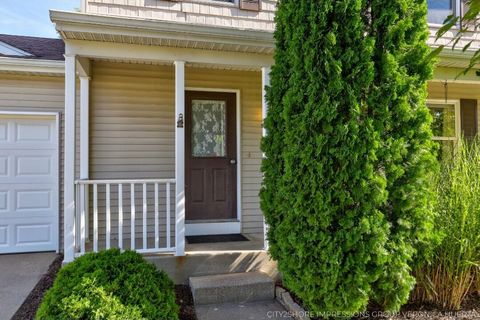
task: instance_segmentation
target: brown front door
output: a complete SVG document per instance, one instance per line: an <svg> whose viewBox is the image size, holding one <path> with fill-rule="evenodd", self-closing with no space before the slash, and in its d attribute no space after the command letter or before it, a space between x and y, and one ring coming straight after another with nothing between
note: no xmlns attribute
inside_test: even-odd
<svg viewBox="0 0 480 320"><path fill-rule="evenodd" d="M186 175L185 179L186 201L186 220L194 221L205 220L227 220L236 219L236 172L237 168L236 149L236 93L201 92L187 91L186 95L185 138L185 169Z"/></svg>

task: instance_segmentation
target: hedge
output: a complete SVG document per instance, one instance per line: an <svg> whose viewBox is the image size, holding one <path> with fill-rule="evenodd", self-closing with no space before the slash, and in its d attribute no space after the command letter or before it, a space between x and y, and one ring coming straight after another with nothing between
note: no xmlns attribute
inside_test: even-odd
<svg viewBox="0 0 480 320"><path fill-rule="evenodd" d="M178 313L179 309L175 301L174 284L165 273L157 270L155 266L145 261L140 254L130 251L121 253L117 248L97 253L89 253L77 259L60 270L52 288L47 292L36 315L36 319L115 319L178 319Z"/></svg>

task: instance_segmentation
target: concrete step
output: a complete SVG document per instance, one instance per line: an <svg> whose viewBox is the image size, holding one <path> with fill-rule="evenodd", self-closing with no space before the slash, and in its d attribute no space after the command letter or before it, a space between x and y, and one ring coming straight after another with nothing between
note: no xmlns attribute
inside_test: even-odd
<svg viewBox="0 0 480 320"><path fill-rule="evenodd" d="M227 303L244 303L248 302L270 300L274 299L274 292L275 288L274 281L270 277L263 273L259 272L248 272L244 273L235 273L194 277L190 277L190 285L195 304L200 305Z"/></svg>
<svg viewBox="0 0 480 320"><path fill-rule="evenodd" d="M155 265L159 269L164 271L173 279L176 284L189 284L189 277L196 277L232 273L255 272L261 272L266 274L275 279L278 277L277 263L272 260L267 252L263 251L246 251L244 252L191 252L183 257L177 257L169 255L159 255L145 256L146 259Z"/></svg>

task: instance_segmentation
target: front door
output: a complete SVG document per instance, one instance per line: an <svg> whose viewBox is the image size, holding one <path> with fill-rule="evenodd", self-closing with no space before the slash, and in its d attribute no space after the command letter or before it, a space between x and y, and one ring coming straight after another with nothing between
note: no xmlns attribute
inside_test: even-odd
<svg viewBox="0 0 480 320"><path fill-rule="evenodd" d="M237 168L236 149L236 93L202 92L186 91L185 142L185 162L186 220L192 222L207 222L236 220Z"/></svg>

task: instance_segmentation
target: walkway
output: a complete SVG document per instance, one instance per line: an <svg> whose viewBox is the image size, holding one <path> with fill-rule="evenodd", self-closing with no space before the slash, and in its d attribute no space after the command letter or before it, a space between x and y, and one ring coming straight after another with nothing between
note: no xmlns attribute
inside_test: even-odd
<svg viewBox="0 0 480 320"><path fill-rule="evenodd" d="M15 313L38 282L47 271L51 263L55 260L56 253L47 253L17 254L0 255L0 319L10 319Z"/></svg>

